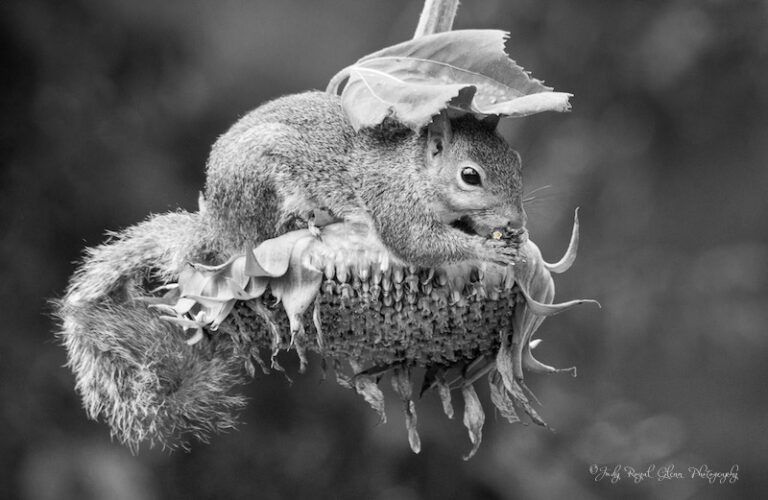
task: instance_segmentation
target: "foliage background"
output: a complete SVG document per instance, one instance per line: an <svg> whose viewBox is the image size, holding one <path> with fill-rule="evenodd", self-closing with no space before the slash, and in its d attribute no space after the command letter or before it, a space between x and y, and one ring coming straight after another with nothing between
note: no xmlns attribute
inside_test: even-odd
<svg viewBox="0 0 768 500"><path fill-rule="evenodd" d="M465 1L455 26L511 30L508 50L517 61L561 90L574 92L574 113L540 115L505 124L504 131L525 159L528 189L551 184L529 208L532 234L550 260L565 248L573 208L581 205L582 251L574 269L557 279L559 297L587 296L600 299L604 310L582 309L544 322L539 358L550 363L579 366L579 376L530 377L555 433L532 427L510 426L490 416L479 454L467 464L459 458L470 446L460 421L446 421L432 394L419 403L423 452L417 456L409 452L398 401L389 399L389 423L380 427L362 399L332 383L319 384L319 362L290 388L281 376L262 377L246 387L251 400L239 430L194 447L190 454L145 450L137 457L109 440L105 426L85 420L62 349L54 342L47 300L60 295L84 246L101 243L104 231L133 225L152 212L195 207L209 145L239 116L270 97L325 85L334 72L365 54L411 37L421 2L360 0L170 1L75 0L67 2L30 0L0 3L2 63L0 74L0 220L3 336L0 361L0 497L34 499L291 497L401 499L438 498L756 498L768 494L765 379L768 374L768 228L766 224L768 137L768 3L757 1L697 0ZM720 472L738 463L741 479L734 485L710 485L701 480L595 483L587 470L592 464L675 465L678 470L703 463Z"/></svg>

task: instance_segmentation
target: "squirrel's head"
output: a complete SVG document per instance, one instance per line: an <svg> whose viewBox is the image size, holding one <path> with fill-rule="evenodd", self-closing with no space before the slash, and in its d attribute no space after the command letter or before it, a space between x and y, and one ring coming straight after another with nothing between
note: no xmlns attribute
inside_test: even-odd
<svg viewBox="0 0 768 500"><path fill-rule="evenodd" d="M488 237L496 228L523 229L528 219L522 205L521 157L495 131L495 122L478 120L470 116L451 121L440 115L427 129L426 164L439 193L436 209L443 221L465 231Z"/></svg>

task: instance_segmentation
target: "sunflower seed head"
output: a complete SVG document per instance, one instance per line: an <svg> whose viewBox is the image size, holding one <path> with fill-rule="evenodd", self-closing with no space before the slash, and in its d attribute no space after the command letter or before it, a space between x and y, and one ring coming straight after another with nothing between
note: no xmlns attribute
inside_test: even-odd
<svg viewBox="0 0 768 500"><path fill-rule="evenodd" d="M103 415L117 437L133 447L144 440L170 446L187 446L184 434L201 438L234 425L234 410L243 404L242 399L228 395L230 389L257 370L285 372L277 358L279 351L295 349L305 370L308 350L316 352L333 365L338 383L357 391L384 420L383 395L377 384L390 371L393 387L402 399L410 447L417 453L422 446L416 428L416 410L412 395L411 367L424 367L436 376L425 388L436 388L446 415L452 417L451 389L460 390L464 401L464 420L473 446L466 459L475 453L480 444L485 415L472 383L488 374L493 404L509 422L519 420L516 410L522 410L533 422L546 425L530 402L536 400L523 381L523 368L550 373L562 371L539 362L533 356L531 337L545 315L554 314L584 301L551 304L555 290L547 266L560 270L570 265L576 252L577 228L563 264L547 265L535 245L526 238L519 238L520 264L515 267L466 263L445 265L432 269L404 266L381 246L368 247L371 238L355 238L355 230L335 223L322 228L321 238L302 233L283 235L218 266L187 266L172 274L179 282L154 293L136 288L126 303L87 304L80 298L98 287L99 269L115 251L109 244L94 250L59 307L65 340L81 394L92 417ZM94 331L108 332L98 343L131 359L109 361L94 344ZM183 392L193 398L184 400L167 384L197 383ZM375 376L360 374L368 366L391 367ZM149 355L169 362L152 362L153 372L138 372L134 367L150 365ZM113 364L119 361L125 374L115 381ZM341 362L350 362L352 375L344 374ZM194 345L186 345L191 335L178 326L189 328ZM265 247L285 255L265 254ZM449 384L444 377L449 372L454 373ZM170 319L160 319L160 308ZM269 361L260 354L267 349ZM136 329L137 322L148 326Z"/></svg>

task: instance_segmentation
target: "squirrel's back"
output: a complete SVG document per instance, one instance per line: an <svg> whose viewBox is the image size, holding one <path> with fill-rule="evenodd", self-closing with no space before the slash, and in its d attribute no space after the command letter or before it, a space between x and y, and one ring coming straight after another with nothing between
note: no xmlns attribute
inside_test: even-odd
<svg viewBox="0 0 768 500"><path fill-rule="evenodd" d="M276 236L288 213L300 213L315 206L340 204L357 205L353 175L349 170L354 156L351 152L358 138L345 116L339 97L323 92L315 91L285 96L268 102L244 116L217 140L212 149L207 165L206 200L212 222L219 226L222 238L230 243L234 250L242 249L247 242L255 243Z"/></svg>

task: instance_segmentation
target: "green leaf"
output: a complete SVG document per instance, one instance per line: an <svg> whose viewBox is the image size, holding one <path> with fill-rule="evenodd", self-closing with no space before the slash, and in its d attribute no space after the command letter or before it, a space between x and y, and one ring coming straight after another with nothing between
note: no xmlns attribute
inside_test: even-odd
<svg viewBox="0 0 768 500"><path fill-rule="evenodd" d="M341 92L342 104L355 130L378 125L387 117L391 117L415 130L419 130L430 122L432 117L447 108L460 114L469 113L482 117L489 115L512 116L524 116L545 111L568 111L570 94L556 92L531 76L506 55L504 45L508 33L498 30L456 30L423 37L396 45L366 56L334 78L328 88L328 92L339 93L345 76L349 79Z"/></svg>

